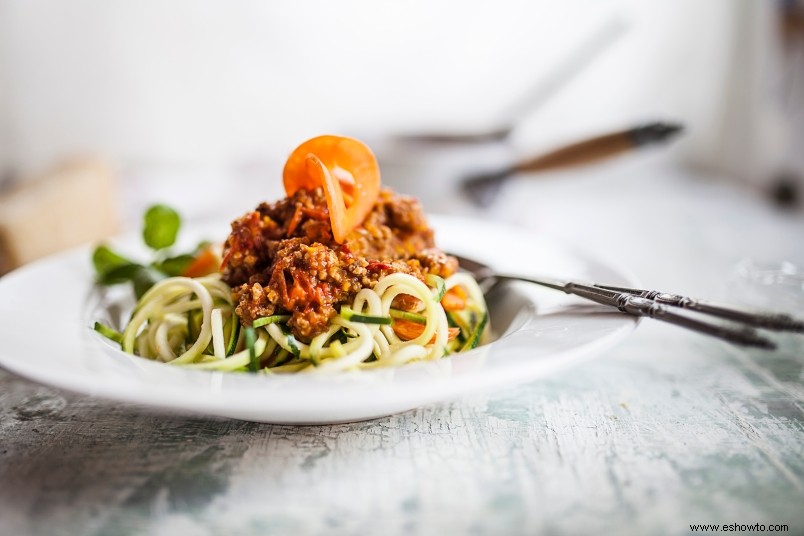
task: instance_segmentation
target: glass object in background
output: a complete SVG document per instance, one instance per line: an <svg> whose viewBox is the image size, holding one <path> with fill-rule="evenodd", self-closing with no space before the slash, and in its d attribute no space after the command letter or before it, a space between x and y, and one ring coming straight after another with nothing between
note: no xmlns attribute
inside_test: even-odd
<svg viewBox="0 0 804 536"><path fill-rule="evenodd" d="M804 313L804 268L789 261L765 262L745 258L735 265L729 279L729 293L734 300L746 305L780 311L800 316Z"/></svg>
<svg viewBox="0 0 804 536"><path fill-rule="evenodd" d="M729 278L727 292L730 300L749 306L791 314L800 319L804 316L804 265L788 261L762 261L748 258L740 261L733 268ZM770 355L752 354L752 358L777 380L797 384L804 379L804 360L802 352L804 345L804 335L797 333L778 333L770 333L778 348Z"/></svg>

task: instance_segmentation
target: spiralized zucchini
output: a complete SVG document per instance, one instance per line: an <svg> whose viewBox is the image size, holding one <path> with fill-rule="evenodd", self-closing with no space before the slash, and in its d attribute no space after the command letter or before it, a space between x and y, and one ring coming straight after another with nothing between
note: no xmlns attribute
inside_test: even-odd
<svg viewBox="0 0 804 536"><path fill-rule="evenodd" d="M158 282L138 302L129 323L119 338L125 352L161 362L204 370L233 371L259 370L268 373L296 372L300 371L327 373L354 369L395 366L419 360L435 360L453 352L471 349L479 343L486 334L487 311L482 292L469 274L458 273L445 280L429 275L426 284L411 275L395 273L381 278L373 289L364 288L357 293L351 305L342 307L341 313L332 320L329 329L313 338L308 345L296 339L287 325L289 315L276 315L255 321L253 327L243 328L235 312L230 289L217 274L197 278L173 277ZM465 309L447 313L439 302L444 293L455 286L461 286L468 297ZM418 298L422 305L418 312L392 310L393 299L402 294ZM395 332L394 323L403 321L422 324L421 333L405 341ZM101 333L108 337L114 331L102 326ZM450 337L450 327L461 329L457 336Z"/></svg>

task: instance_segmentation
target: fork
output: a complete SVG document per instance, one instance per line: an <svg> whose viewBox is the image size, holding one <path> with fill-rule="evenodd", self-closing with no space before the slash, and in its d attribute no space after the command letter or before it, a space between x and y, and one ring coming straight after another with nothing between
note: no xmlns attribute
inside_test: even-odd
<svg viewBox="0 0 804 536"><path fill-rule="evenodd" d="M669 293L618 286L592 284L541 277L523 276L499 273L482 262L455 254L450 254L458 259L460 266L475 277L484 293L488 293L494 286L505 281L523 281L550 288L587 299L603 305L614 307L626 314L638 317L648 317L663 321L740 345L773 350L777 347L775 343L754 328L759 328L776 331L786 331L804 333L804 321L783 313L759 311L714 303ZM677 313L672 309L686 309L699 314L725 320L729 323L710 322L684 314Z"/></svg>

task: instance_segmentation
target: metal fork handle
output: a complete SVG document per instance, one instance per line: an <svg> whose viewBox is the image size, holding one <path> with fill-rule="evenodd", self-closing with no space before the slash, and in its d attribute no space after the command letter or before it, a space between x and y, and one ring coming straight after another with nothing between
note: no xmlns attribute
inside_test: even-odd
<svg viewBox="0 0 804 536"><path fill-rule="evenodd" d="M761 335L755 330L747 326L737 327L707 322L687 316L678 314L657 302L649 299L630 295L624 295L620 309L625 312L639 316L646 316L728 341L745 346L750 346L768 349L776 349L776 344Z"/></svg>
<svg viewBox="0 0 804 536"><path fill-rule="evenodd" d="M704 301L675 294L613 286L601 285L594 285L598 288L631 294L643 298L649 299L661 304L690 310L764 329L779 331L788 331L804 333L804 322L788 314L753 310Z"/></svg>
<svg viewBox="0 0 804 536"><path fill-rule="evenodd" d="M594 285L588 285L572 282L568 282L563 289L567 293L577 295L601 304L614 306L623 312L637 316L644 316L669 323L744 346L750 346L768 349L773 349L777 346L770 340L760 334L755 330L746 326L732 326L708 322L673 312L659 302L646 297L637 296L624 292L607 289Z"/></svg>
<svg viewBox="0 0 804 536"><path fill-rule="evenodd" d="M732 326L708 322L676 313L659 303L648 298L617 290L579 283L496 274L497 280L515 280L528 282L558 290L590 300L603 305L614 307L625 313L636 316L653 318L736 344L767 349L776 349L776 344L750 327L744 326Z"/></svg>

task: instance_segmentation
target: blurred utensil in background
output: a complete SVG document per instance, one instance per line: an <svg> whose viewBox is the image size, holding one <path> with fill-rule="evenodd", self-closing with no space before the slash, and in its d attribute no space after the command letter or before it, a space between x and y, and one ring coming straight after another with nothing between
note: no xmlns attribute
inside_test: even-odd
<svg viewBox="0 0 804 536"><path fill-rule="evenodd" d="M632 24L620 12L608 18L593 31L579 39L577 45L517 97L500 109L490 127L482 131L452 132L448 131L401 133L382 137L370 143L380 161L384 182L393 188L406 192L420 199L430 211L450 213L469 212L476 210L476 205L456 196L461 180L468 175L508 165L512 158L511 135L530 114L543 107L554 96L587 69L627 33Z"/></svg>
<svg viewBox="0 0 804 536"><path fill-rule="evenodd" d="M669 141L682 131L683 127L679 124L656 122L637 127L599 136L572 144L495 171L481 173L465 178L461 183L461 190L478 206L487 207L493 203L505 182L515 174L552 170L589 164L607 159L630 151L640 147Z"/></svg>
<svg viewBox="0 0 804 536"><path fill-rule="evenodd" d="M395 136L397 141L427 144L464 144L496 142L506 140L526 116L541 106L589 66L627 32L629 26L626 20L619 15L609 19L593 33L579 42L577 46L544 77L539 79L537 84L522 92L521 96L505 108L498 116L496 123L498 127L475 133L442 132L401 134Z"/></svg>

